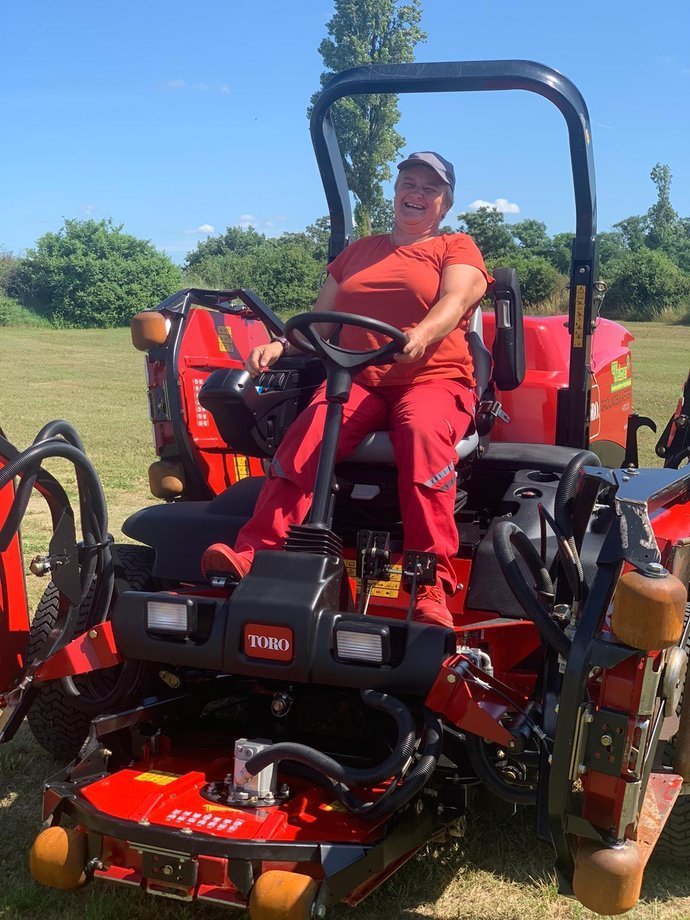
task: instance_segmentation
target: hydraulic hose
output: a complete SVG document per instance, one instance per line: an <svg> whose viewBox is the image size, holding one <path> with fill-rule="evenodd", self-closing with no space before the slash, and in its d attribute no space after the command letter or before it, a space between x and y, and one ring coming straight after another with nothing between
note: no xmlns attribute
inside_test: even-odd
<svg viewBox="0 0 690 920"><path fill-rule="evenodd" d="M98 621L89 618L84 628L95 625L107 618L114 587L112 556L108 544L108 522L105 496L98 475L85 453L82 440L74 427L64 420L56 420L48 423L40 430L31 446L0 469L0 490L18 475L22 477L9 513L0 533L0 552L6 549L21 525L41 464L45 459L57 457L66 459L74 465L77 482L85 557L80 567L81 599L79 605L71 605L58 635L50 635L50 649L40 649L43 660L51 654L75 631L81 607L95 578L95 590L89 608L99 612ZM144 671L143 662L127 661L122 666L114 687L104 695L85 694L70 676L62 678L61 685L77 709L88 712L98 712L114 705L132 694L140 684Z"/></svg>
<svg viewBox="0 0 690 920"><path fill-rule="evenodd" d="M537 574L536 580L542 586L549 586L553 589L550 578L529 540L521 529L511 521L500 521L494 528L493 542L494 552L511 591L523 610L533 622L546 642L550 645L564 658L568 657L571 644L559 626L552 618L549 612L527 583L517 561L513 547L518 550L532 572Z"/></svg>
<svg viewBox="0 0 690 920"><path fill-rule="evenodd" d="M442 749L442 724L440 718L428 711L425 718L425 740L420 759L404 778L400 777L394 778L388 787L374 803L365 803L358 799L344 784L333 779L312 766L291 764L289 772L308 777L331 791L350 812L359 816L374 819L387 816L399 810L420 792L429 781L436 767Z"/></svg>
<svg viewBox="0 0 690 920"><path fill-rule="evenodd" d="M504 800L514 804L527 805L536 802L537 794L536 790L525 789L515 786L499 777L489 755L483 738L468 733L466 737L466 748L471 765L478 777L491 793Z"/></svg>
<svg viewBox="0 0 690 920"><path fill-rule="evenodd" d="M316 770L338 782L347 785L374 785L400 773L413 753L417 740L417 733L414 720L408 708L400 701L383 693L365 689L361 694L362 700L373 708L387 713L394 718L398 727L398 739L392 752L382 763L370 768L347 768L331 757L302 744L290 742L277 743L257 754L246 762L246 771L251 775L256 775L268 766L283 760L290 760Z"/></svg>
<svg viewBox="0 0 690 920"><path fill-rule="evenodd" d="M575 543L572 524L572 502L576 493L581 469L586 465L601 467L601 460L596 454L588 450L583 450L574 456L568 464L562 475L557 488L554 505L554 519L569 547L579 580L582 587L581 600L583 600L587 589L582 564Z"/></svg>

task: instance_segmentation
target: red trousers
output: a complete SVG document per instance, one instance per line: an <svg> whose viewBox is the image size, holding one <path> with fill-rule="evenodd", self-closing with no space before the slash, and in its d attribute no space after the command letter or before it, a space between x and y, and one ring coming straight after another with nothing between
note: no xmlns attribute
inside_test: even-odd
<svg viewBox="0 0 690 920"><path fill-rule="evenodd" d="M473 392L456 380L441 379L409 386L365 388L354 382L350 399L345 407L336 460L344 460L370 431L389 430L397 465L399 493L406 549L437 553L437 572L447 593L454 593L456 585L451 562L458 550L458 536L454 516L456 489L456 444L465 436L472 419L476 400ZM290 427L274 458L268 478L260 494L253 516L238 534L234 549L249 561L257 549L282 549L289 525L303 522L310 507L326 413L325 385L316 392L311 403Z"/></svg>

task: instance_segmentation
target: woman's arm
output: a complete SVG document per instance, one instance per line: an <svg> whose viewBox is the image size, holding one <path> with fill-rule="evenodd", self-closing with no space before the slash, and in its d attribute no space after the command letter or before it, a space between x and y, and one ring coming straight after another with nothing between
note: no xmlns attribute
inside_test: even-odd
<svg viewBox="0 0 690 920"><path fill-rule="evenodd" d="M283 355L294 355L305 354L289 343L283 346L282 342L274 341L255 347L248 356L245 367L253 377L265 371ZM332 276L328 275L317 297L312 311L329 312L335 310L335 298L338 286ZM337 325L320 323L314 327L324 339L329 339Z"/></svg>
<svg viewBox="0 0 690 920"><path fill-rule="evenodd" d="M396 361L403 363L410 363L420 360L429 346L441 340L457 327L463 316L471 310L482 299L487 289L487 281L481 270L475 266L463 264L453 264L446 267L442 273L439 299L420 323L407 331L409 341L402 352L395 356Z"/></svg>

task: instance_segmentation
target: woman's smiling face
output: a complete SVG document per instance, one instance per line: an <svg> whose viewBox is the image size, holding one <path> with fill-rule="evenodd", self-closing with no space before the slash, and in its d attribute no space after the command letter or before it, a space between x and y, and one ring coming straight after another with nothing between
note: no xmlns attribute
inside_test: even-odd
<svg viewBox="0 0 690 920"><path fill-rule="evenodd" d="M396 227L408 233L416 233L420 235L435 233L447 212L446 195L446 185L434 170L427 166L416 165L402 169L395 188L394 208Z"/></svg>

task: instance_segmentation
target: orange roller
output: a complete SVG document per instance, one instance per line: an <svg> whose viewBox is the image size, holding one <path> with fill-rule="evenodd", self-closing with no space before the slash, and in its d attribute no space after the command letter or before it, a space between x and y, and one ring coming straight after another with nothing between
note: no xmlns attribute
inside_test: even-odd
<svg viewBox="0 0 690 920"><path fill-rule="evenodd" d="M584 906L597 913L605 915L615 915L624 913L634 907L639 898L644 869L643 861L637 848L629 842L620 847L608 848L589 840L580 839L578 848L573 879L573 891L576 897Z"/></svg>
<svg viewBox="0 0 690 920"><path fill-rule="evenodd" d="M180 462L168 460L159 460L151 464L148 471L150 491L156 498L167 499L179 496L184 490L184 470Z"/></svg>
<svg viewBox="0 0 690 920"><path fill-rule="evenodd" d="M154 347L164 345L168 335L168 325L163 314L157 311L143 311L133 317L130 324L132 343L137 350L146 351Z"/></svg>
<svg viewBox="0 0 690 920"><path fill-rule="evenodd" d="M31 874L38 883L62 890L75 889L85 884L86 844L86 836L82 831L54 826L41 832L35 840L30 852L29 862Z"/></svg>
<svg viewBox="0 0 690 920"><path fill-rule="evenodd" d="M658 650L676 645L681 637L687 600L687 590L679 579L659 566L648 566L650 572L628 571L621 576L615 591L611 627L618 638L627 645L645 651Z"/></svg>
<svg viewBox="0 0 690 920"><path fill-rule="evenodd" d="M249 902L249 913L251 920L312 920L312 910L317 892L317 883L310 876L279 870L268 870L260 875L252 889Z"/></svg>

